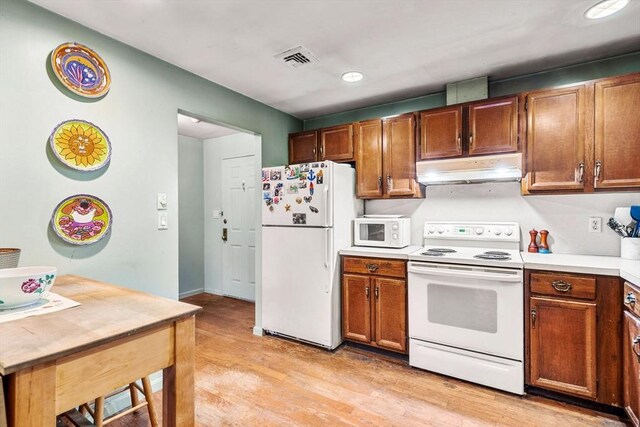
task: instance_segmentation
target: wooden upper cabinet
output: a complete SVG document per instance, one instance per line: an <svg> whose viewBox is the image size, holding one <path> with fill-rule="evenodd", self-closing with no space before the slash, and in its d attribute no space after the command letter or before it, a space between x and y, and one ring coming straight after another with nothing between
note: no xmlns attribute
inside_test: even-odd
<svg viewBox="0 0 640 427"><path fill-rule="evenodd" d="M586 85L581 85L561 89L530 92L527 97L526 167L527 177L527 191L583 190L585 186L585 147Z"/></svg>
<svg viewBox="0 0 640 427"><path fill-rule="evenodd" d="M416 192L417 188L415 164L416 160L415 129L415 117L413 113L403 115L383 120L383 168L385 175L383 178L383 185L386 189L387 196L413 196Z"/></svg>
<svg viewBox="0 0 640 427"><path fill-rule="evenodd" d="M342 125L320 129L318 132L319 160L329 160L339 162L351 161L355 160L354 141L354 124L346 124Z"/></svg>
<svg viewBox="0 0 640 427"><path fill-rule="evenodd" d="M445 158L462 156L463 152L462 147L462 106L443 108L420 112L420 134L421 138L420 151L420 160L438 159Z"/></svg>
<svg viewBox="0 0 640 427"><path fill-rule="evenodd" d="M640 355L640 343L636 342L640 336L640 320L635 316L629 312L624 311L623 342L623 400L625 409L634 426L640 425Z"/></svg>
<svg viewBox="0 0 640 427"><path fill-rule="evenodd" d="M344 274L342 283L343 293L342 303L343 325L343 338L367 343L371 342L371 299L373 295L370 278L366 276L349 274Z"/></svg>
<svg viewBox="0 0 640 427"><path fill-rule="evenodd" d="M640 147L640 73L626 76L596 81L595 86L595 136L594 188L599 189L640 187L640 166L638 162L638 151Z"/></svg>
<svg viewBox="0 0 640 427"><path fill-rule="evenodd" d="M356 175L357 186L356 191L357 197L366 198L373 198L382 197L383 193L382 180L383 180L382 159L383 152L382 135L382 120L378 119L363 121L356 124Z"/></svg>
<svg viewBox="0 0 640 427"><path fill-rule="evenodd" d="M493 154L518 151L518 97L510 97L505 99L491 100L470 104L468 108L469 120L468 151L470 155Z"/></svg>
<svg viewBox="0 0 640 427"><path fill-rule="evenodd" d="M289 135L289 164L305 163L317 161L316 155L317 151L317 131L306 131Z"/></svg>
<svg viewBox="0 0 640 427"><path fill-rule="evenodd" d="M596 303L532 297L530 297L530 381L532 385L585 398L595 399L597 391L596 370Z"/></svg>
<svg viewBox="0 0 640 427"><path fill-rule="evenodd" d="M380 347L402 352L406 352L407 336L406 284L405 280L398 279L378 278L373 278L375 305L375 342Z"/></svg>

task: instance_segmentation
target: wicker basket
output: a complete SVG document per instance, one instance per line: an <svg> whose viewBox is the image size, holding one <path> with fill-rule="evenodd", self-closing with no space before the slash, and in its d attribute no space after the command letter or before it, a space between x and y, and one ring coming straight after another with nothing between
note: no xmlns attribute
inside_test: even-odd
<svg viewBox="0 0 640 427"><path fill-rule="evenodd" d="M14 268L18 267L18 262L20 257L20 253L21 253L20 249L12 248L0 248L0 269L10 268Z"/></svg>

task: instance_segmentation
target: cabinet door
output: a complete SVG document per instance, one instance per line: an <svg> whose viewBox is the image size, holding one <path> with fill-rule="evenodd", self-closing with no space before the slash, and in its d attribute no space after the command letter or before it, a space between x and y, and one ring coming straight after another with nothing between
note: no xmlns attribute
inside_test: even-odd
<svg viewBox="0 0 640 427"><path fill-rule="evenodd" d="M383 193L382 180L383 180L382 159L382 121L378 119L365 121L356 124L356 145L357 149L356 164L357 197L364 198L377 198L382 197Z"/></svg>
<svg viewBox="0 0 640 427"><path fill-rule="evenodd" d="M511 97L503 99L487 101L471 104L469 107L469 132L468 139L469 155L493 154L500 153L513 152L517 151L518 115L518 97Z"/></svg>
<svg viewBox="0 0 640 427"><path fill-rule="evenodd" d="M452 107L420 112L420 122L421 126L420 156L420 160L436 159L462 156L462 107Z"/></svg>
<svg viewBox="0 0 640 427"><path fill-rule="evenodd" d="M353 124L346 124L318 130L319 136L319 156L320 160L329 160L338 162L351 161L355 160L354 143Z"/></svg>
<svg viewBox="0 0 640 427"><path fill-rule="evenodd" d="M406 307L406 283L404 280L380 278L373 278L375 301L375 342L380 347L402 352L406 352L407 335L406 320L407 316Z"/></svg>
<svg viewBox="0 0 640 427"><path fill-rule="evenodd" d="M386 190L386 194L391 197L396 196L413 196L416 192L417 187L415 165L416 148L415 143L415 117L412 113L387 119L383 121L383 170L385 175L383 179L383 185Z"/></svg>
<svg viewBox="0 0 640 427"><path fill-rule="evenodd" d="M370 277L359 275L344 274L342 283L343 295L342 309L343 315L343 335L344 339L352 340L367 343L371 342L371 291Z"/></svg>
<svg viewBox="0 0 640 427"><path fill-rule="evenodd" d="M527 95L526 169L527 175L527 187L528 191L573 190L579 191L584 189L585 161L585 97L586 87L581 85L562 89L533 92Z"/></svg>
<svg viewBox="0 0 640 427"><path fill-rule="evenodd" d="M635 426L639 426L640 404L640 343L636 342L640 339L640 320L629 312L624 311L623 357L623 399L625 409L631 420Z"/></svg>
<svg viewBox="0 0 640 427"><path fill-rule="evenodd" d="M530 379L532 385L585 398L595 399L596 391L596 304L592 303L532 297L530 301Z"/></svg>
<svg viewBox="0 0 640 427"><path fill-rule="evenodd" d="M640 168L638 162L638 143L640 139L640 73L635 75L598 81L595 85L595 153L594 188L633 188L640 187Z"/></svg>
<svg viewBox="0 0 640 427"><path fill-rule="evenodd" d="M289 164L305 163L317 161L316 153L317 137L317 131L309 131L289 135Z"/></svg>

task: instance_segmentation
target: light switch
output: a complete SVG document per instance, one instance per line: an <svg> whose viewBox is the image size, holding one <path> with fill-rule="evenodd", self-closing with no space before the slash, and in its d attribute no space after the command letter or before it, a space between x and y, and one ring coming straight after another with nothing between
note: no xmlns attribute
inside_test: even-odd
<svg viewBox="0 0 640 427"><path fill-rule="evenodd" d="M160 230L164 230L168 229L168 213L166 212L158 212L157 215L158 215L157 220L157 228Z"/></svg>
<svg viewBox="0 0 640 427"><path fill-rule="evenodd" d="M157 193L157 209L160 210L166 210L167 208L167 194L165 193Z"/></svg>

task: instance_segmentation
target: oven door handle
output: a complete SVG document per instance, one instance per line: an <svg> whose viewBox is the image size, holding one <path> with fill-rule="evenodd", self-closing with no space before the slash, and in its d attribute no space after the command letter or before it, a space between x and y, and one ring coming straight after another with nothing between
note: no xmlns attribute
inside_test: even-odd
<svg viewBox="0 0 640 427"><path fill-rule="evenodd" d="M450 268L443 269L430 267L415 263L409 263L408 270L411 273L440 276L465 278L472 279L493 280L505 282L522 282L523 278L521 272L517 270L513 273L501 273L478 270L465 270Z"/></svg>

